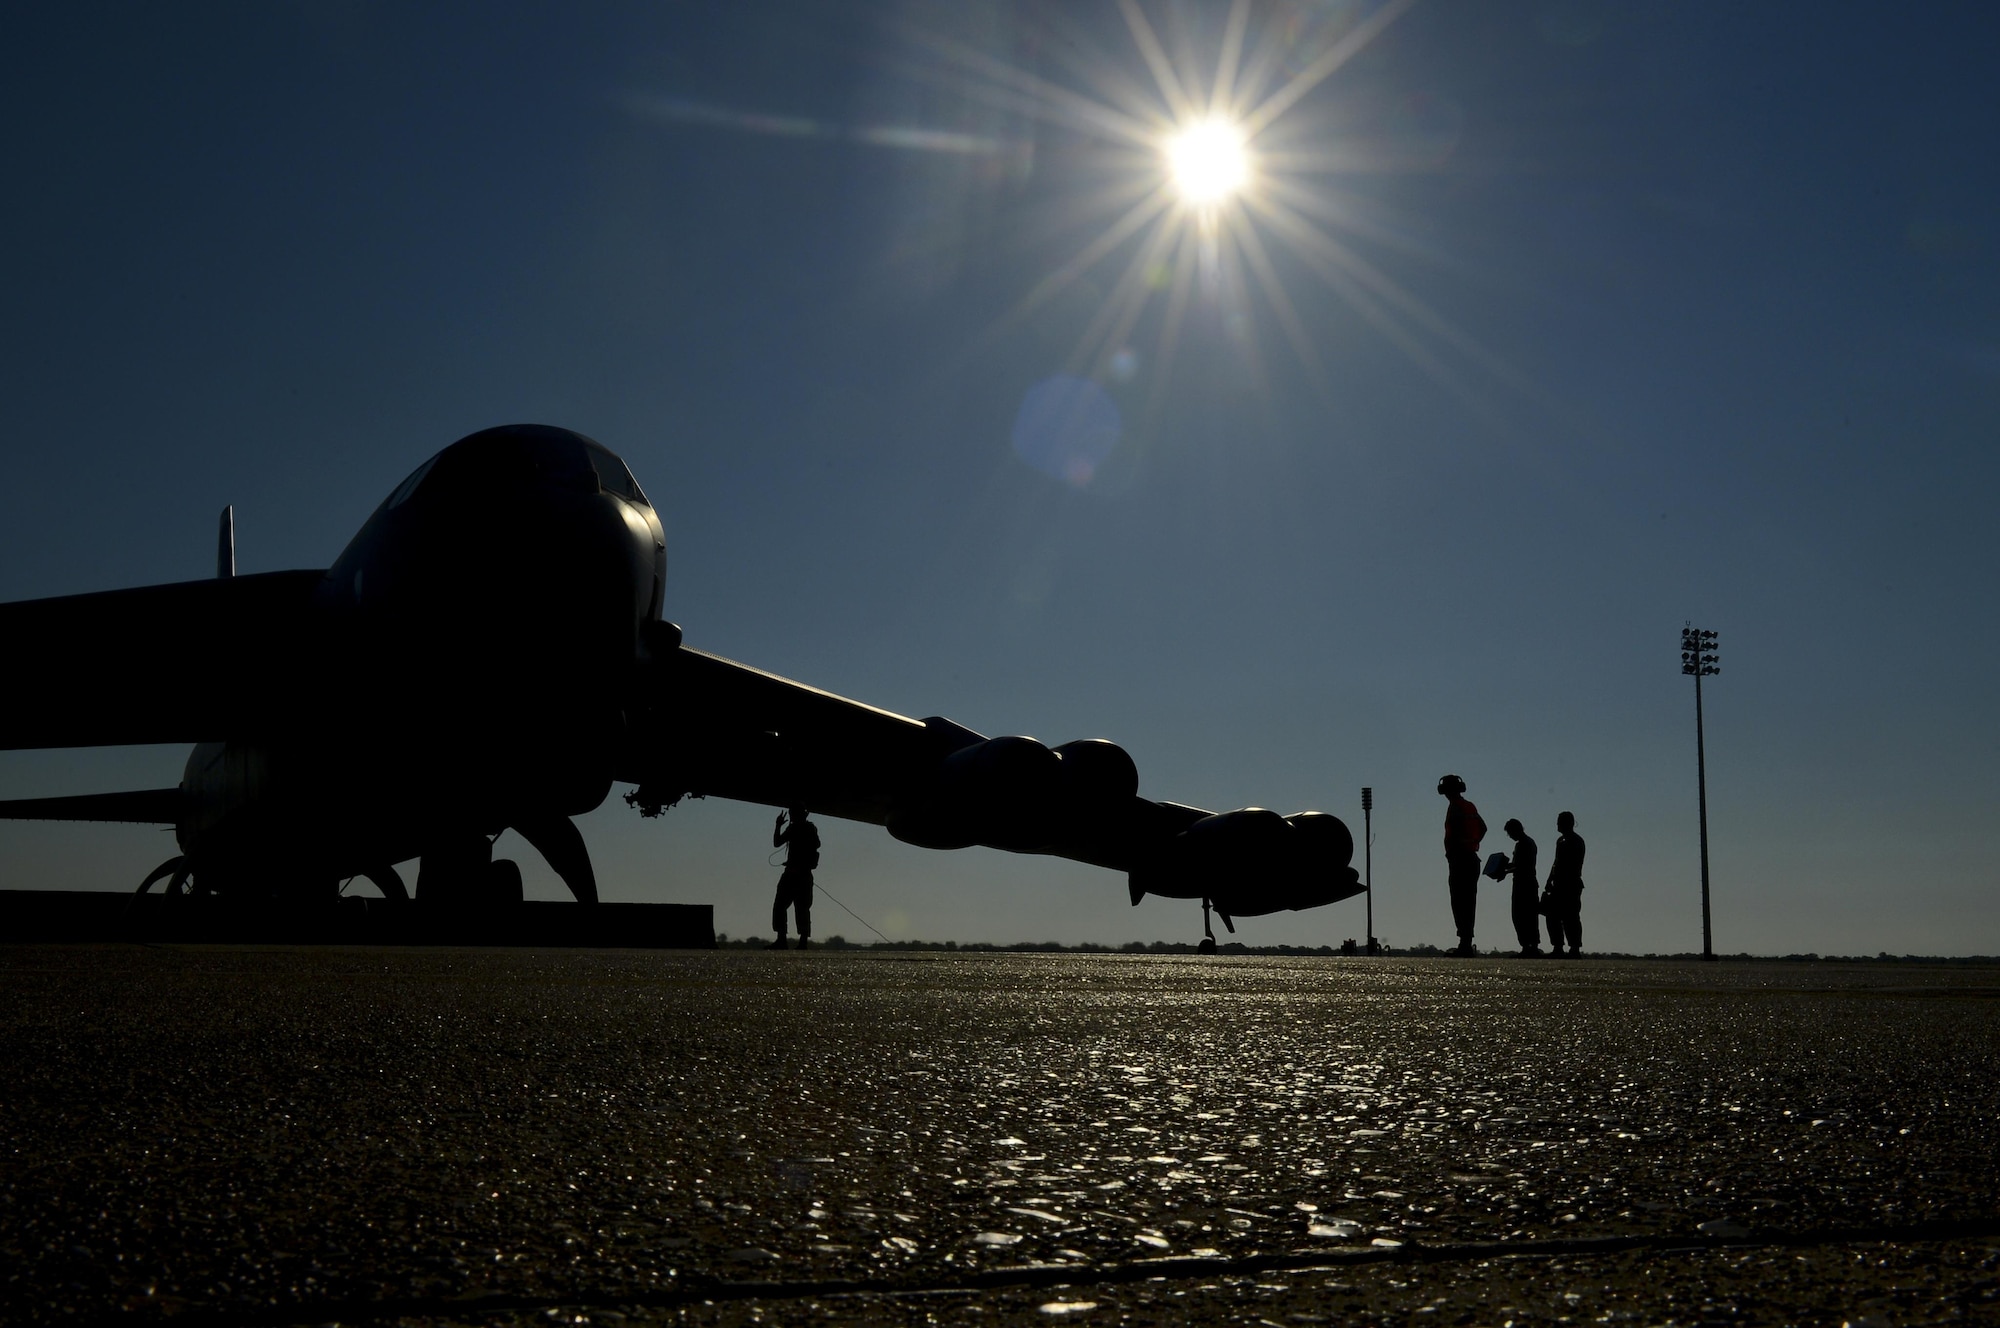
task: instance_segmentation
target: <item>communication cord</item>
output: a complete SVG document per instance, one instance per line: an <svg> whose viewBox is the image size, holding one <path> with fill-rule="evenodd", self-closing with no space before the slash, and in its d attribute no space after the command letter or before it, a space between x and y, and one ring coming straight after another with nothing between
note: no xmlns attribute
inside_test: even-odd
<svg viewBox="0 0 2000 1328"><path fill-rule="evenodd" d="M872 924L855 912L816 881L814 887L816 892L823 895L840 907L858 922L872 932L885 943L891 943L889 938ZM772 866L779 866L777 858L782 849L775 849L767 857L767 863Z"/></svg>
<svg viewBox="0 0 2000 1328"><path fill-rule="evenodd" d="M814 886L818 891L839 906L858 922L875 934L885 943L889 943L889 938L837 898L833 896L821 886Z"/></svg>

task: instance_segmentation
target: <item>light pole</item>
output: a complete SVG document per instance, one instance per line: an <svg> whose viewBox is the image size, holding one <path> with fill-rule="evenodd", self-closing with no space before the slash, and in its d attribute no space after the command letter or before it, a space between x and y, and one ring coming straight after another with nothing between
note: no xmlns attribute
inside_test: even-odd
<svg viewBox="0 0 2000 1328"><path fill-rule="evenodd" d="M1706 821L1705 766L1701 681L1703 677L1719 674L1718 633L1695 628L1689 623L1684 625L1681 643L1682 673L1694 677L1697 727L1698 795L1702 892L1703 960L1713 961L1710 907L1708 840Z"/></svg>
<svg viewBox="0 0 2000 1328"><path fill-rule="evenodd" d="M1364 814L1364 888L1366 896L1366 932L1367 936L1366 953L1373 956L1379 952L1372 925L1372 787L1363 787L1361 797Z"/></svg>

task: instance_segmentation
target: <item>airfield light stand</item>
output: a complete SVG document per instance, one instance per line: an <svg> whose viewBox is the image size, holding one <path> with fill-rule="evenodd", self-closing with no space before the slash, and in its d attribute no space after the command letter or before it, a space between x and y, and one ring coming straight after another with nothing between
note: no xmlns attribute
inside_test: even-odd
<svg viewBox="0 0 2000 1328"><path fill-rule="evenodd" d="M1702 892L1703 960L1712 962L1715 958L1712 947L1708 842L1706 819L1705 766L1701 682L1703 677L1719 674L1718 633L1694 628L1689 624L1684 625L1681 644L1682 673L1694 677L1697 726L1698 802L1699 809Z"/></svg>
<svg viewBox="0 0 2000 1328"><path fill-rule="evenodd" d="M1366 953L1373 956L1379 952L1372 924L1372 787L1363 787L1361 797L1364 816L1364 890L1366 897Z"/></svg>

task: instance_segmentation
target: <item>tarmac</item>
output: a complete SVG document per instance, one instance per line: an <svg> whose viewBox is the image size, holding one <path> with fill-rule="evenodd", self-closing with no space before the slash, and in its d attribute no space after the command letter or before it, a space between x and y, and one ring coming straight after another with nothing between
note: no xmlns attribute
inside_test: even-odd
<svg viewBox="0 0 2000 1328"><path fill-rule="evenodd" d="M70 945L0 949L0 1321L218 1324L893 1323L1757 1323L1881 1325L2000 1320L2000 968L1973 965L1040 955Z"/></svg>

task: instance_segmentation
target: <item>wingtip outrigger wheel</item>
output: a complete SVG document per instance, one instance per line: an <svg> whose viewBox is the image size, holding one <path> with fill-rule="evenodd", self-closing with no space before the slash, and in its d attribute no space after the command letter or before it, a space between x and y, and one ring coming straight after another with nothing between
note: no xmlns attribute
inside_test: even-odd
<svg viewBox="0 0 2000 1328"><path fill-rule="evenodd" d="M1199 943L1198 952L1205 954L1216 953L1217 943L1213 933L1211 917L1211 901L1205 896L1202 901L1204 924L1204 939Z"/></svg>
<svg viewBox="0 0 2000 1328"><path fill-rule="evenodd" d="M162 863L146 876L135 893L139 895L148 894L155 883L171 878L163 894L169 897L177 897L189 893L187 886L190 870L186 857L178 854Z"/></svg>
<svg viewBox="0 0 2000 1328"><path fill-rule="evenodd" d="M164 862L150 872L139 885L135 893L140 894L148 894L153 885L183 868L185 864L185 857L178 855Z"/></svg>

